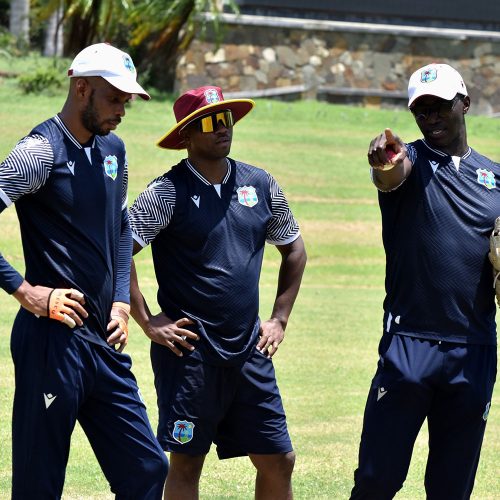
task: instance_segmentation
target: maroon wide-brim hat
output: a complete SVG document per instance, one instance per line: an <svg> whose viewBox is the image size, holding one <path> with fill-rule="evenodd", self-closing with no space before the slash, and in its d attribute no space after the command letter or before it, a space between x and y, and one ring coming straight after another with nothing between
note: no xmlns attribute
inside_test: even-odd
<svg viewBox="0 0 500 500"><path fill-rule="evenodd" d="M206 86L188 91L179 97L175 102L173 108L177 123L157 142L158 147L169 149L182 149L186 147L184 141L179 133L183 128L196 119L205 115L215 113L222 110L231 110L233 117L233 122L235 123L245 116L255 105L254 101L247 99L234 99L224 100L222 92L220 88L215 86Z"/></svg>

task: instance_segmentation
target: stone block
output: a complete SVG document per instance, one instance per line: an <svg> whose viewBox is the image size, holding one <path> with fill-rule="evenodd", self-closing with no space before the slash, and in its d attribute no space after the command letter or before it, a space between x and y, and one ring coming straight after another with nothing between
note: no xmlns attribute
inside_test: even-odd
<svg viewBox="0 0 500 500"><path fill-rule="evenodd" d="M480 43L475 47L473 51L473 55L475 58L479 58L483 56L492 52L492 44L490 43Z"/></svg>
<svg viewBox="0 0 500 500"><path fill-rule="evenodd" d="M221 47L215 53L211 51L205 53L204 58L205 62L208 63L220 63L225 61L226 60L225 55L225 49Z"/></svg>
<svg viewBox="0 0 500 500"><path fill-rule="evenodd" d="M309 63L311 66L318 67L322 65L322 60L319 56L315 55L314 55L309 58Z"/></svg>
<svg viewBox="0 0 500 500"><path fill-rule="evenodd" d="M309 62L310 57L314 57L316 56L310 54L302 47L300 47L296 52L297 59L297 63L299 66L303 66Z"/></svg>
<svg viewBox="0 0 500 500"><path fill-rule="evenodd" d="M263 59L268 62L275 62L276 60L276 52L273 48L269 47L266 47L262 52Z"/></svg>
<svg viewBox="0 0 500 500"><path fill-rule="evenodd" d="M340 63L338 63L330 67L330 72L335 75L342 74L344 73L346 68L344 64Z"/></svg>
<svg viewBox="0 0 500 500"><path fill-rule="evenodd" d="M295 68L298 61L294 51L290 47L284 46L278 46L276 49L277 56L277 60L287 68Z"/></svg>
<svg viewBox="0 0 500 500"><path fill-rule="evenodd" d="M258 71L255 71L254 75L258 83L268 84L268 79L267 74L260 70L256 70Z"/></svg>

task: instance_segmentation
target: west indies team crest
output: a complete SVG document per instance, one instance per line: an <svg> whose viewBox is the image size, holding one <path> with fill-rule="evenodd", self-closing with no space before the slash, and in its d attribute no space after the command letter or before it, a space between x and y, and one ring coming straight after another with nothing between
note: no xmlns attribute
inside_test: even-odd
<svg viewBox="0 0 500 500"><path fill-rule="evenodd" d="M477 176L477 182L482 185L483 185L488 189L494 189L496 186L496 181L495 176L493 172L486 169L478 169L476 170Z"/></svg>
<svg viewBox="0 0 500 500"><path fill-rule="evenodd" d="M214 104L220 102L221 100L218 93L216 89L212 88L205 90L204 94L205 96L206 102L209 104Z"/></svg>
<svg viewBox="0 0 500 500"><path fill-rule="evenodd" d="M434 68L427 68L421 72L421 82L424 83L429 83L437 79L437 70Z"/></svg>
<svg viewBox="0 0 500 500"><path fill-rule="evenodd" d="M131 58L127 55L124 55L123 58L123 63L126 69L130 71L131 73L135 75L136 74L136 70Z"/></svg>
<svg viewBox="0 0 500 500"><path fill-rule="evenodd" d="M117 157L113 155L109 155L105 157L103 164L106 175L110 177L114 180L116 179L117 175L118 168L118 164Z"/></svg>
<svg viewBox="0 0 500 500"><path fill-rule="evenodd" d="M237 191L238 199L239 203L245 206L252 207L258 203L258 199L255 187L251 186L238 187Z"/></svg>
<svg viewBox="0 0 500 500"><path fill-rule="evenodd" d="M174 423L174 429L172 435L175 440L181 444L185 444L192 440L193 436L193 430L195 426L193 423L185 420L179 420Z"/></svg>

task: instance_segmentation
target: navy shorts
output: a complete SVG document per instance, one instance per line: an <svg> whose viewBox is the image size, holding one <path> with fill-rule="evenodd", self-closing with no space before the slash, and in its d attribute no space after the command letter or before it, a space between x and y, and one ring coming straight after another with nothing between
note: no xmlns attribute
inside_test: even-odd
<svg viewBox="0 0 500 500"><path fill-rule="evenodd" d="M179 358L166 347L152 342L151 355L159 406L158 440L166 451L192 455L203 455L208 453L212 442L216 444L218 456L222 459L251 454L274 454L291 452L292 448L281 398L277 385L272 361L255 349L243 366L213 366L188 355Z"/></svg>
<svg viewBox="0 0 500 500"><path fill-rule="evenodd" d="M103 471L117 499L158 500L162 498L168 462L152 431L131 367L130 357L111 348L91 343L74 334L66 325L47 318L38 318L21 308L14 323L11 339L11 350L14 363L16 386L13 411L13 464L12 499L54 499L61 498L70 446L71 435L77 419L86 434Z"/></svg>
<svg viewBox="0 0 500 500"><path fill-rule="evenodd" d="M416 338L395 334L384 334L379 346L380 361L369 392L365 411L359 455L359 466L355 473L355 485L353 489L351 499L387 500L392 498L402 486L407 474L415 441L423 422L427 419L429 435L429 452L425 477L425 487L428 500L441 500L447 498L458 500L469 498L472 490L495 381L497 356L496 346L464 344Z"/></svg>

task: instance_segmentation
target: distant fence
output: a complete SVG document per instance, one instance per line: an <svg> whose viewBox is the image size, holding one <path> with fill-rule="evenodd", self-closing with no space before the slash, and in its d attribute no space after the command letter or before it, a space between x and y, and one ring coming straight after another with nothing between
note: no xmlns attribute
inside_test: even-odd
<svg viewBox="0 0 500 500"><path fill-rule="evenodd" d="M284 98L316 98L337 101L361 102L376 105L405 105L408 78L414 70L430 62L445 62L455 67L464 77L472 102L471 112L493 115L500 112L500 32L488 31L360 23L246 15L237 16L226 13L223 17L224 36L222 44L216 49L213 36L209 34L205 40L195 39L186 54L180 59L176 73L176 91L181 91L210 83L220 86L227 96L280 96Z"/></svg>

